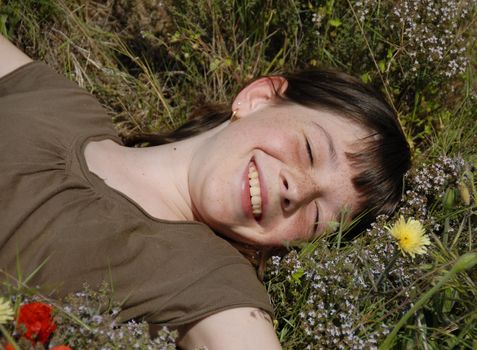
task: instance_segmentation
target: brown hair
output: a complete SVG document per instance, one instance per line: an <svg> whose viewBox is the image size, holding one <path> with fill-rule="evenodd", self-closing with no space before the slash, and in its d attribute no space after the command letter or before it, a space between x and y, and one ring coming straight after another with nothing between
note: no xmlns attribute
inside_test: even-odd
<svg viewBox="0 0 477 350"><path fill-rule="evenodd" d="M357 171L357 175L352 179L354 187L360 195L361 218L352 233L358 233L378 215L392 212L399 202L403 188L403 178L411 163L409 147L394 110L379 93L359 80L345 73L327 69L307 70L283 75L289 84L283 94L277 94L283 103L294 103L308 107L330 111L370 131L370 136L359 141L358 152L345 154L353 166ZM179 141L211 129L228 120L231 115L230 107L221 105L207 105L195 111L189 120L177 129L167 134L149 134L135 135L125 141L128 145L145 142L151 145L156 145ZM282 252L284 249L259 250L255 247L235 242L230 242L238 249L258 268L259 275L263 272L266 260L272 255Z"/></svg>

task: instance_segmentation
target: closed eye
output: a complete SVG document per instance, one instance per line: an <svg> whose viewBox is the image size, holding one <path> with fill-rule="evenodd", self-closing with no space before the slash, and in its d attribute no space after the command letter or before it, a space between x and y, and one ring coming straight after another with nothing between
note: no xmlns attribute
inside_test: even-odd
<svg viewBox="0 0 477 350"><path fill-rule="evenodd" d="M306 146L308 154L310 161L311 165L312 163L312 166L314 161L312 152L310 144L308 140L309 139L305 137L306 142Z"/></svg>

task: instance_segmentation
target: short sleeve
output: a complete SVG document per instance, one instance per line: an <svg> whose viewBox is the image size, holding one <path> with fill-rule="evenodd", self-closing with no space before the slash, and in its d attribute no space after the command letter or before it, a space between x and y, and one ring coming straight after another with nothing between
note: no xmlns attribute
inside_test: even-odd
<svg viewBox="0 0 477 350"><path fill-rule="evenodd" d="M75 83L58 74L45 63L37 61L33 61L22 66L0 78L0 97L9 95L22 94L35 91L70 88L79 88Z"/></svg>
<svg viewBox="0 0 477 350"><path fill-rule="evenodd" d="M33 151L45 149L52 150L57 153L70 148L76 139L97 135L108 135L115 138L120 142L110 118L96 98L87 91L58 73L42 62L31 62L11 72L0 79L0 118L2 122L3 129L0 134L5 142L18 143L18 140L25 140L29 143L22 148L26 151L30 147Z"/></svg>
<svg viewBox="0 0 477 350"><path fill-rule="evenodd" d="M147 306L147 302L143 307L156 311L145 315L144 319L150 323L158 323L168 326L179 326L194 322L218 312L239 307L255 307L269 313L273 319L273 310L267 293L263 284L257 279L255 271L251 265L237 263L220 267L207 273L169 298L163 307L159 310ZM128 318L128 310L124 310L122 317ZM168 315L168 319L164 320L164 315Z"/></svg>

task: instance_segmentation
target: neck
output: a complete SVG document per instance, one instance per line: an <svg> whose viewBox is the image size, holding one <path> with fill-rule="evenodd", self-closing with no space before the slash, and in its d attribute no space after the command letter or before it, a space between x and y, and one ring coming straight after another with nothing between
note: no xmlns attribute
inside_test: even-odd
<svg viewBox="0 0 477 350"><path fill-rule="evenodd" d="M188 187L189 169L195 150L210 137L214 135L219 127L185 140L159 146L144 148L132 148L121 146L110 140L89 143L84 151L89 170L103 179L107 185L121 192L136 202L147 212L152 216L161 219L174 221L183 220L194 220L194 212Z"/></svg>
<svg viewBox="0 0 477 350"><path fill-rule="evenodd" d="M128 183L131 194L142 207L153 216L161 219L172 220L193 220L192 209L188 188L188 169L190 150L187 143L180 143L169 144L147 148L133 148L121 147L125 168L124 174L128 177Z"/></svg>

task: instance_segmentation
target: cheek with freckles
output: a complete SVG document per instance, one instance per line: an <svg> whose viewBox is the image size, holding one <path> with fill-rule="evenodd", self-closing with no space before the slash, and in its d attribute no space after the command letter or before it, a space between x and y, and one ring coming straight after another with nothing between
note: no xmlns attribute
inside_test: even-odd
<svg viewBox="0 0 477 350"><path fill-rule="evenodd" d="M279 220L273 228L268 228L263 237L266 237L267 243L274 246L287 246L299 242L301 243L307 240L311 237L311 232L312 228L306 219L304 213L298 213L285 219L283 218Z"/></svg>

